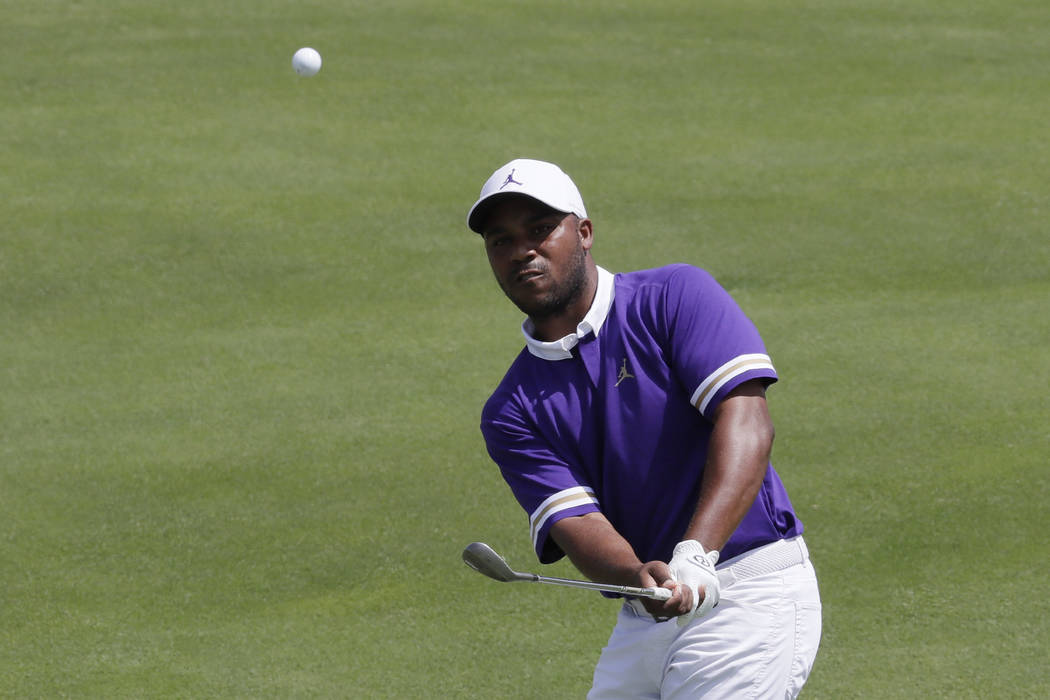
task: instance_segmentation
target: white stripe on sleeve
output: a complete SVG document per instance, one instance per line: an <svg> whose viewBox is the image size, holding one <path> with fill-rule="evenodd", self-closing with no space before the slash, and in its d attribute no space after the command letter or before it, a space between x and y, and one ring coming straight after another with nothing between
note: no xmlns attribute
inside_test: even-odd
<svg viewBox="0 0 1050 700"><path fill-rule="evenodd" d="M534 548L537 548L539 534L546 522L554 515L559 512L582 505L599 503L592 488L579 486L560 491L552 495L537 507L530 517L530 535Z"/></svg>
<svg viewBox="0 0 1050 700"><path fill-rule="evenodd" d="M724 364L709 375L692 394L691 401L703 415L713 395L714 397L719 389L735 377L745 372L757 369L764 369L775 370L768 355L762 354L744 354L736 357Z"/></svg>

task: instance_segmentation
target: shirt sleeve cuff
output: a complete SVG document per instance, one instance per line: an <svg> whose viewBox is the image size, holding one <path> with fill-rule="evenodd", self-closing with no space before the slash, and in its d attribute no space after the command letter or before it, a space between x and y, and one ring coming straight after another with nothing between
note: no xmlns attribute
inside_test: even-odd
<svg viewBox="0 0 1050 700"><path fill-rule="evenodd" d="M738 356L724 364L706 377L693 393L691 401L701 414L708 415L708 408L712 406L715 398L739 384L750 379L765 378L775 382L777 378L776 372L768 355L764 354L747 354Z"/></svg>
<svg viewBox="0 0 1050 700"><path fill-rule="evenodd" d="M530 516L530 533L533 545L539 560L543 563L550 563L561 558L564 554L548 536L552 525L563 518L601 511L594 491L588 487L578 486L555 493L538 506Z"/></svg>

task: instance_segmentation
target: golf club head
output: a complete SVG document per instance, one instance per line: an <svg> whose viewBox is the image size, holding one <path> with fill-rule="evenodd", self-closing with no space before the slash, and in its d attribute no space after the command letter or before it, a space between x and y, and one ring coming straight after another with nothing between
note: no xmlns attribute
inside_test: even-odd
<svg viewBox="0 0 1050 700"><path fill-rule="evenodd" d="M520 576L510 568L506 561L488 545L480 542L470 543L463 551L462 556L464 562L470 567L482 574L501 582L508 582L522 580Z"/></svg>

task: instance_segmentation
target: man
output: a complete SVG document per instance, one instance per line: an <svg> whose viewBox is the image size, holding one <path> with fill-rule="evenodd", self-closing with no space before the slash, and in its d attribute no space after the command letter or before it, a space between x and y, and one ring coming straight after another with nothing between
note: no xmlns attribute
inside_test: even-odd
<svg viewBox="0 0 1050 700"><path fill-rule="evenodd" d="M590 254L595 234L576 185L557 165L519 158L494 171L468 215L468 226L483 237L491 267L503 292L528 316L522 326L527 343L484 408L481 426L488 450L530 520L531 539L540 562L550 563L566 555L583 574L596 581L645 587L662 586L674 592L668 601L627 599L596 668L590 698L690 698L795 697L810 672L820 638L820 603L816 580L788 494L769 462L773 436L764 390L778 378L756 329L731 298L705 271L685 265L614 275L597 266Z"/></svg>

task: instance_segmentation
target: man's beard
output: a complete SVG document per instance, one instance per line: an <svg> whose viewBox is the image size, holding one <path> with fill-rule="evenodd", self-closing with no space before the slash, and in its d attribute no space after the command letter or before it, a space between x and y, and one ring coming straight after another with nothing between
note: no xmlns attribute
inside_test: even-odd
<svg viewBox="0 0 1050 700"><path fill-rule="evenodd" d="M535 321L540 321L559 315L569 306L578 300L584 291L586 284L586 252L582 245L578 245L572 258L569 262L568 276L560 282L554 282L550 290L544 296L525 301L514 298L506 288L501 287L508 298L524 313Z"/></svg>

